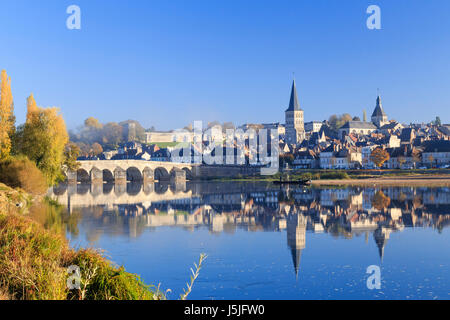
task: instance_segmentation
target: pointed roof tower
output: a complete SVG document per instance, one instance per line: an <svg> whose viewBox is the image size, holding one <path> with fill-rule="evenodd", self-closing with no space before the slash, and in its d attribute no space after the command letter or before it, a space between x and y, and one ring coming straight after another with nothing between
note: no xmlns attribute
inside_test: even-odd
<svg viewBox="0 0 450 320"><path fill-rule="evenodd" d="M299 104L296 86L295 79L293 81L291 92L289 107L286 111L297 111L301 110L300 104Z"/></svg>
<svg viewBox="0 0 450 320"><path fill-rule="evenodd" d="M381 101L381 97L378 95L376 102L376 106L374 111L372 115L372 117L382 117L386 116L386 115L383 109Z"/></svg>

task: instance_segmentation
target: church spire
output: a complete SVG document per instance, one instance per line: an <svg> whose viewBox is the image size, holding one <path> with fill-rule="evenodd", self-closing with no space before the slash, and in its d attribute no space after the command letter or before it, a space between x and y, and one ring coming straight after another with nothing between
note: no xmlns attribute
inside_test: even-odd
<svg viewBox="0 0 450 320"><path fill-rule="evenodd" d="M383 109L380 95L377 96L375 111L374 109L374 111L372 115L372 117L382 117L386 116L386 115Z"/></svg>
<svg viewBox="0 0 450 320"><path fill-rule="evenodd" d="M295 78L293 81L291 92L289 107L287 110L288 111L296 111L301 110L299 102L297 92Z"/></svg>

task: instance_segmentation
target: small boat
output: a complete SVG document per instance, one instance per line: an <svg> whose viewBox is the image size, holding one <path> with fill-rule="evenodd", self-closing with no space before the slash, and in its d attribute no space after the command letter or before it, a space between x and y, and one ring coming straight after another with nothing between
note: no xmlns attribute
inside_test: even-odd
<svg viewBox="0 0 450 320"><path fill-rule="evenodd" d="M309 185L311 184L311 180L279 180L272 182L275 184L283 185L284 184L290 184L305 185Z"/></svg>

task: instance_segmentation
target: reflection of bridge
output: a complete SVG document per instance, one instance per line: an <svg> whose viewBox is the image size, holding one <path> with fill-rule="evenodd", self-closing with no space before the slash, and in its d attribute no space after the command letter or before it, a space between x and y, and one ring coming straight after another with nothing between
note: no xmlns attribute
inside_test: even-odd
<svg viewBox="0 0 450 320"><path fill-rule="evenodd" d="M97 183L109 182L124 183L128 181L142 181L146 182L155 181L183 181L187 179L193 179L197 174L198 165L181 163L138 160L96 160L92 161L80 161L81 167L76 171L67 171L68 183L86 182Z"/></svg>
<svg viewBox="0 0 450 320"><path fill-rule="evenodd" d="M68 206L70 212L73 207L100 206L130 205L139 203L149 208L152 202L168 201L173 200L188 199L194 196L192 190L186 190L186 186L183 182L175 184L158 184L150 183L142 185L136 184L80 184L76 185L72 184L62 184L58 187L54 187L49 196L60 203Z"/></svg>

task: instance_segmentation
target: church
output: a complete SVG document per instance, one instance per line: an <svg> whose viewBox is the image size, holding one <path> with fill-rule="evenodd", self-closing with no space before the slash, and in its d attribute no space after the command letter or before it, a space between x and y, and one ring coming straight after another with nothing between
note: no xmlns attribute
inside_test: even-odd
<svg viewBox="0 0 450 320"><path fill-rule="evenodd" d="M376 106L371 118L373 124L379 128L383 127L383 126L389 122L386 114L383 109L380 96L378 96L376 102Z"/></svg>
<svg viewBox="0 0 450 320"><path fill-rule="evenodd" d="M306 137L304 119L304 112L300 105L298 97L295 79L293 79L289 105L285 113L285 139L287 144L292 145L299 145ZM382 128L389 123L387 115L383 109L380 96L378 94L376 101L376 105L371 118L371 122L359 121L350 121L345 124L339 130L339 136L343 138L347 135L353 133L367 135Z"/></svg>
<svg viewBox="0 0 450 320"><path fill-rule="evenodd" d="M304 118L304 112L301 108L299 103L296 86L295 79L294 79L292 84L291 95L288 109L285 112L285 122L286 120L285 128L285 132L286 142L291 145L295 145L301 143L305 139Z"/></svg>
<svg viewBox="0 0 450 320"><path fill-rule="evenodd" d="M371 122L359 121L350 121L344 124L339 130L339 137L343 139L346 135L353 134L367 135L378 130L381 131L386 129L390 123L386 114L383 109L380 96L377 96L375 108L371 118Z"/></svg>

